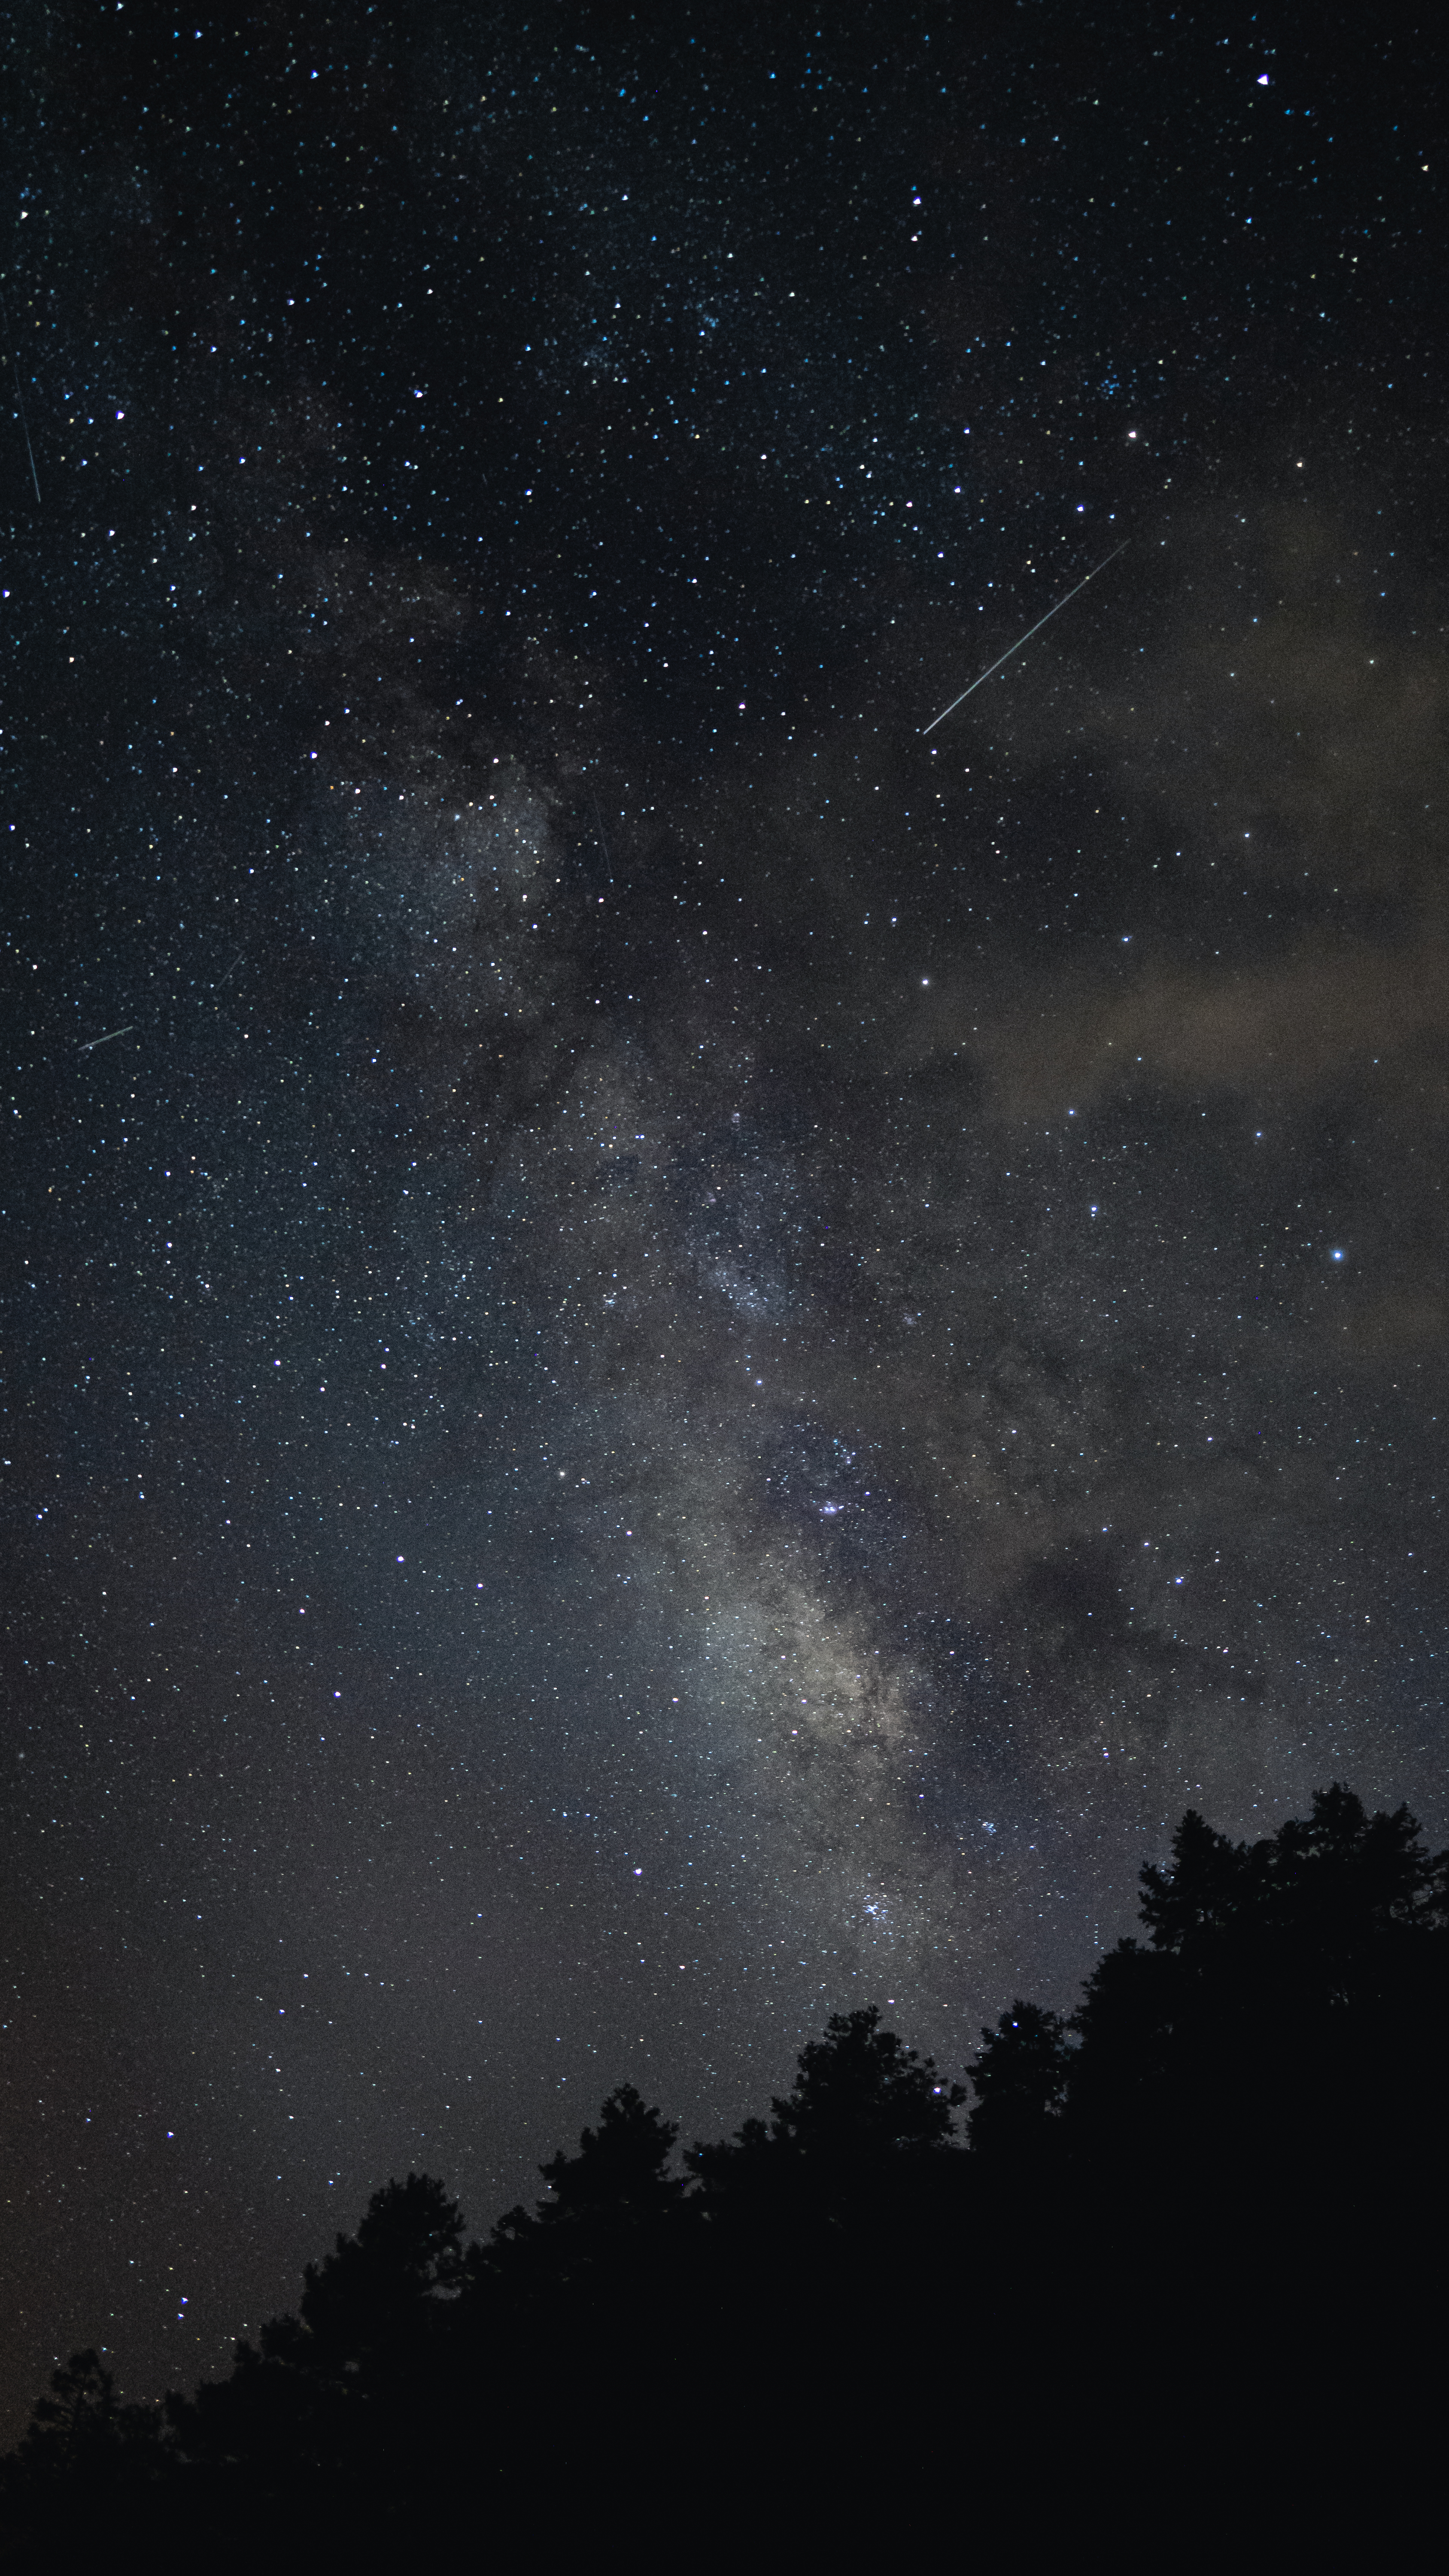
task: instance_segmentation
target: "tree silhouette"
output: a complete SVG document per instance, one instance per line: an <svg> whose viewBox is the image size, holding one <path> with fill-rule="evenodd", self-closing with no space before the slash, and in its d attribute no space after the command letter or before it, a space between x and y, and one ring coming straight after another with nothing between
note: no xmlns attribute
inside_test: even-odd
<svg viewBox="0 0 1449 2576"><path fill-rule="evenodd" d="M1173 1837L1171 1869L1142 1868L1140 1914L1156 1949L1183 1955L1210 1941L1220 1945L1245 1928L1291 1932L1299 1942L1317 1941L1326 1959L1396 1932L1415 1933L1444 1927L1446 1919L1446 1857L1430 1858L1419 1827L1406 1807L1369 1817L1355 1794L1337 1783L1314 1795L1310 1819L1286 1821L1274 1838L1251 1845L1233 1843L1189 1809Z"/></svg>
<svg viewBox="0 0 1449 2576"><path fill-rule="evenodd" d="M932 2058L920 2056L881 2024L879 2008L871 2006L830 2018L824 2039L807 2044L800 2056L795 2084L787 2096L772 2098L770 2120L747 2119L733 2139L712 2145L696 2142L688 2159L703 2188L704 2209L716 2224L842 2223L890 2195L900 2204L952 2144L952 2114L967 2098L963 2086L942 2081Z"/></svg>
<svg viewBox="0 0 1449 2576"><path fill-rule="evenodd" d="M18 2553L29 2540L40 2539L34 2560L16 2555L12 2564L42 2563L63 2538L77 2549L116 2525L136 2518L156 2497L175 2461L164 2438L161 2408L120 2402L115 2395L114 2377L92 2347L76 2352L50 2375L49 2392L35 2401L30 2425L17 2448L0 2466L0 2518Z"/></svg>
<svg viewBox="0 0 1449 2576"><path fill-rule="evenodd" d="M967 2099L964 2087L941 2081L933 2059L920 2056L881 2024L879 2008L872 2006L829 2019L825 2040L808 2043L800 2055L798 2077L787 2098L772 2100L771 2142L778 2150L821 2165L874 2163L937 2152L952 2143L952 2112Z"/></svg>
<svg viewBox="0 0 1449 2576"><path fill-rule="evenodd" d="M118 2462L125 2459L129 2471L145 2476L159 2469L162 2421L158 2407L122 2403L115 2397L114 2375L104 2368L95 2349L89 2348L75 2353L51 2374L50 2393L35 2401L30 2425L19 2447L19 2459L42 2479L71 2486L98 2478L109 2481Z"/></svg>
<svg viewBox="0 0 1449 2576"><path fill-rule="evenodd" d="M433 2328L440 2303L459 2291L463 2278L463 2214L439 2180L411 2172L403 2183L392 2182L374 2195L354 2237L338 2234L333 2252L319 2266L307 2265L300 2309L302 2344L289 2337L291 2352L307 2351L313 2365L339 2374L364 2373L400 2342L410 2344ZM263 2349L280 2349L280 2327L263 2329Z"/></svg>
<svg viewBox="0 0 1449 2576"><path fill-rule="evenodd" d="M1052 2147L1069 2082L1072 2054L1065 2021L1058 2015L1017 1998L993 2030L982 2029L982 2052L967 2070L977 2097L967 2119L971 2146L984 2155L1000 2159L1039 2161Z"/></svg>
<svg viewBox="0 0 1449 2576"><path fill-rule="evenodd" d="M1442 2033L1448 1962L1445 1856L1431 1857L1407 1808L1370 1817L1352 1792L1337 1784L1315 1795L1309 1820L1291 1820L1257 1844L1232 1843L1190 1810L1174 1835L1170 1868L1144 1867L1140 1912L1151 1946L1124 1939L1097 1964L1071 2023L1079 2044L1069 2059L1065 2118L1079 2140L1140 2160L1167 2152L1218 2155L1250 2125L1257 2159L1325 2161L1354 2139L1362 2150L1374 2128L1422 2118L1444 2095Z"/></svg>
<svg viewBox="0 0 1449 2576"><path fill-rule="evenodd" d="M603 2103L597 2129L583 2129L575 2156L561 2150L539 2169L552 2197L538 2202L532 2215L519 2203L494 2225L488 2248L472 2260L469 2276L480 2285L493 2282L515 2293L546 2283L558 2284L623 2260L638 2260L643 2243L682 2221L685 2204L685 2184L667 2171L679 2130L625 2083Z"/></svg>
<svg viewBox="0 0 1449 2576"><path fill-rule="evenodd" d="M306 2267L299 2315L285 2314L262 2325L257 2345L239 2341L230 2379L202 2385L193 2399L168 2399L168 2417L185 2456L218 2467L243 2467L268 2486L292 2487L300 2476L341 2471L397 2428L390 2419L408 2414L429 2380L433 2350L464 2277L463 2216L439 2180L411 2173L375 2192L354 2237L338 2234L332 2254Z"/></svg>

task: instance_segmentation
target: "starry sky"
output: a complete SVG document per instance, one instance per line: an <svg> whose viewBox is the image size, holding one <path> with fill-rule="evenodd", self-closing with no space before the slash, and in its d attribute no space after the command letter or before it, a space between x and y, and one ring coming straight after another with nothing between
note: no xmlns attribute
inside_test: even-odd
<svg viewBox="0 0 1449 2576"><path fill-rule="evenodd" d="M1444 831L1443 186L1433 44L1346 12L860 5L836 11L254 5L182 17L147 0L54 0L3 38L3 511L4 2013L7 2435L59 2353L95 2341L136 2396L216 2370L390 2172L440 2172L483 2228L623 2078L705 2136L762 2107L828 2013L871 2000L955 2073L1012 1994L1065 2005L1189 1803L1235 1834L1270 1829L1334 1776L1447 1832L1438 1469L1445 1407L1449 960ZM1099 564L1091 582L942 724L935 715Z"/></svg>

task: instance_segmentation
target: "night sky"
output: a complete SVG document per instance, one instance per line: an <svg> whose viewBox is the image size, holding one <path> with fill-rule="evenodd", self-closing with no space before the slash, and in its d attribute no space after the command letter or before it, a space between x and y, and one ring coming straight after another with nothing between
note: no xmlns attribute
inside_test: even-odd
<svg viewBox="0 0 1449 2576"><path fill-rule="evenodd" d="M438 2172L483 2229L623 2078L706 2137L765 2107L828 2014L870 2001L954 2074L1014 1993L1065 2006L1190 1803L1235 1835L1269 1830L1335 1777L1448 1833L1439 1472L1446 1385L1449 916L1444 817L1443 192L1438 41L1364 16L1036 6L774 10L252 7L181 18L140 0L17 11L2 45L3 945L6 2438L58 2355L94 2341L136 2396L215 2372L390 2173ZM934 732L930 720L1090 570L1126 548Z"/></svg>

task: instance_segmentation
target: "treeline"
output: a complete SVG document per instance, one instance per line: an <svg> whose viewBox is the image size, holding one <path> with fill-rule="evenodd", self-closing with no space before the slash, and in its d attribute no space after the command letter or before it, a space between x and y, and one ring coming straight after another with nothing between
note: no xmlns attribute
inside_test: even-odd
<svg viewBox="0 0 1449 2576"><path fill-rule="evenodd" d="M157 2408L122 2405L93 2351L59 2371L3 2476L4 2527L17 2566L86 2546L227 2568L279 2550L391 2562L432 2546L470 2566L498 2553L760 2544L827 2555L903 2543L902 2516L952 2506L962 2541L1058 2537L1082 2514L1131 2526L1195 2497L1196 2518L1294 2511L1299 2539L1331 2473L1344 2516L1374 2461L1403 2482L1440 2439L1449 2041L1449 1856L1431 1857L1408 1810L1375 1815L1339 1786L1268 1840L1236 1844L1188 1813L1166 1868L1142 1870L1141 1930L1099 1960L1069 2018L1018 2000L983 2037L966 2092L863 2009L838 2018L801 2055L793 2089L727 2141L680 2149L676 2127L627 2085L542 2173L547 2195L473 2243L443 2183L421 2174L389 2183L305 2280L298 2307L238 2346L231 2375Z"/></svg>

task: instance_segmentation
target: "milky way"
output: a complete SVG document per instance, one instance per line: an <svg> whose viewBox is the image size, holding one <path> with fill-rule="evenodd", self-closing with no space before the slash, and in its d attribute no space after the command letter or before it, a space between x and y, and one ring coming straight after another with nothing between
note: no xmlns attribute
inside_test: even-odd
<svg viewBox="0 0 1449 2576"><path fill-rule="evenodd" d="M1064 2004L1189 1803L1235 1834L1268 1830L1334 1776L1446 1833L1437 1482L1444 1386L1449 923L1444 896L1440 398L1426 350L1443 242L1427 88L1368 62L1024 10L978 41L911 11L856 11L845 32L600 34L590 12L286 13L235 33L73 3L9 42L6 292L25 406L6 436L6 773L8 2163L20 2242L5 2390L13 2410L73 2343L105 2345L137 2394L214 2370L390 2171L439 2171L483 2226L623 2077L706 2135L761 2107L829 2011L872 2000L955 2072L1011 1994ZM929 736L933 716L1115 548L1118 560Z"/></svg>

